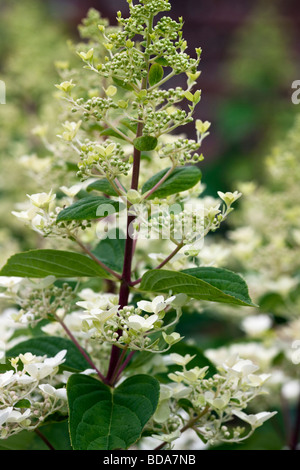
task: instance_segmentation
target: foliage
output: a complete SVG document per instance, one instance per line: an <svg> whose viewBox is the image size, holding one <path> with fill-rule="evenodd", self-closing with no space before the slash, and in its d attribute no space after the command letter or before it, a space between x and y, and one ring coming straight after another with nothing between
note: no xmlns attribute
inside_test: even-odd
<svg viewBox="0 0 300 470"><path fill-rule="evenodd" d="M35 231L45 242L46 246L11 256L0 272L1 296L16 307L11 318L2 321L7 355L0 377L3 394L0 406L1 438L6 439L21 431L35 429L52 418L54 422L68 419L72 449L124 449L143 446L146 437L152 439L150 446L171 447L186 430L193 430L199 439L199 444L234 443L243 441L277 412L269 411L247 414L249 403L263 392L269 374L259 374L257 365L236 355L229 356L215 368L199 348L193 349L177 329L189 308L197 310L212 302L254 307L245 280L238 274L229 270L200 263L204 238L216 231L233 210L233 203L242 196L240 192L218 192L218 198L204 197L200 171L194 166L202 161L201 143L209 134L210 123L193 119L194 111L201 98L201 91L196 88L202 49L196 49L194 57L187 54L187 44L182 35L183 19L174 20L160 14L172 8L168 0L128 0L130 15L127 19L117 12L118 26L113 28L92 9L80 27L83 43L71 47L77 54L78 60L74 67L58 66L62 82L56 84L56 95L63 101L59 129L52 141L41 126L38 131L51 155L51 173L43 180L42 192L28 195L27 204L13 214ZM186 88L167 88L168 79L180 74L186 75ZM194 121L196 139L188 139L177 131ZM10 319L16 321L12 329ZM180 354L175 348L181 344Z"/></svg>

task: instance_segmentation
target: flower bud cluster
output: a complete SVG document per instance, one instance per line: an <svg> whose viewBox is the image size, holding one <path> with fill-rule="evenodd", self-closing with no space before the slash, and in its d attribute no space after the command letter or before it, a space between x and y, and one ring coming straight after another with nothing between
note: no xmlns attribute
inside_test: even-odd
<svg viewBox="0 0 300 470"><path fill-rule="evenodd" d="M177 323L181 314L181 307L186 301L186 296L174 296L166 299L162 296L155 297L152 302L148 301L141 301L137 303L137 307L133 306L126 306L121 309L117 303L119 298L111 294L99 294L94 296L89 300L76 302L78 306L83 308L82 325L84 331L91 333L95 339L112 344L116 344L121 348L129 347L131 350L150 351L156 353L161 352L159 345L159 339L152 340L151 334L161 332L162 337L167 345L167 349L181 339L178 333L167 334L166 331L171 325L163 322L166 312L172 308L176 310L175 320L172 321L172 325Z"/></svg>
<svg viewBox="0 0 300 470"><path fill-rule="evenodd" d="M78 176L84 179L97 176L105 177L111 181L120 175L128 175L131 168L131 164L125 154L121 145L110 140L107 140L101 144L91 141L86 141L81 147L80 161L78 164L79 169Z"/></svg>
<svg viewBox="0 0 300 470"><path fill-rule="evenodd" d="M198 198L188 200L188 202L182 201L175 203L173 198L166 199L164 204L151 205L151 216L149 219L144 217L140 219L140 229L147 237L169 239L185 245L195 243L201 241L210 232L215 232L233 209L231 205L242 193L219 193L226 202L223 208L217 200L210 198Z"/></svg>
<svg viewBox="0 0 300 470"><path fill-rule="evenodd" d="M54 284L55 280L55 276L49 276L41 280L35 281L24 278L0 278L0 287L7 287L4 296L12 300L20 309L13 312L11 318L16 322L26 324L34 325L43 319L53 320L58 315L63 318L70 310L75 297L74 291L71 286L65 282L60 288ZM8 280L11 280L10 285Z"/></svg>
<svg viewBox="0 0 300 470"><path fill-rule="evenodd" d="M197 164L203 160L203 155L197 153L200 146L200 144L194 140L190 139L182 138L178 138L175 140L167 143L158 148L158 154L160 158L168 158L172 161L174 165L179 166L183 166L188 163L189 164Z"/></svg>

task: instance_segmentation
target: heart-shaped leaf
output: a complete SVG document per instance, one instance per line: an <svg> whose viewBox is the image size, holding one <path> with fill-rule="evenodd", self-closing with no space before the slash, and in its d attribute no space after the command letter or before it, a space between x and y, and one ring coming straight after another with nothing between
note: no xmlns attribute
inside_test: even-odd
<svg viewBox="0 0 300 470"><path fill-rule="evenodd" d="M133 376L124 381L118 388L112 388L89 376L74 374L69 379L67 385L67 391L69 407L69 426L72 446L74 450L103 450L126 449L139 439L144 427L156 410L159 397L159 382L151 376L145 375L139 375Z"/></svg>

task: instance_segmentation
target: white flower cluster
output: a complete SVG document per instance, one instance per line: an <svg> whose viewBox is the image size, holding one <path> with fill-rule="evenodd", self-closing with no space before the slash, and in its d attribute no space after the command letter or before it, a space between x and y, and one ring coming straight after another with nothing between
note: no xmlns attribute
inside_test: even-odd
<svg viewBox="0 0 300 470"><path fill-rule="evenodd" d="M8 371L0 373L0 437L4 439L25 429L29 430L33 430L43 422L45 418L55 412L64 408L66 404L66 390L64 386L61 386L62 378L57 375L60 366L65 360L66 350L62 350L53 357L41 356L36 356L30 353L21 354L10 360L11 367Z"/></svg>
<svg viewBox="0 0 300 470"><path fill-rule="evenodd" d="M19 212L15 211L12 212L13 215L22 220L33 228L33 230L43 235L47 235L53 231L53 227L57 216L55 209L54 201L57 196L50 191L49 193L40 193L28 195L29 201L29 207Z"/></svg>
<svg viewBox="0 0 300 470"><path fill-rule="evenodd" d="M60 287L54 285L55 279L53 275L40 280L30 280L26 278L12 277L8 277L0 276L0 287L5 288L5 292L0 294L1 297L7 298L14 302L20 309L13 311L11 316L14 321L18 323L34 325L43 319L48 319L53 320L58 315L63 318L70 310L72 305L72 301L75 297L72 287L65 283Z"/></svg>
<svg viewBox="0 0 300 470"><path fill-rule="evenodd" d="M55 205L56 194L52 194L52 190L48 193L45 192L28 195L29 203L24 210L18 211L12 211L13 215L22 220L36 232L45 237L58 237L67 238L75 231L79 228L83 230L90 226L89 221L65 221L57 223L57 217L64 205L70 205L73 201L73 199L80 189L80 187L77 183L69 188L61 185L60 190L67 196L60 200L61 207Z"/></svg>
<svg viewBox="0 0 300 470"><path fill-rule="evenodd" d="M269 374L256 374L259 368L252 361L241 359L236 354L230 357L218 368L218 372L206 379L209 366L200 368L196 366L190 369L186 367L195 357L188 354L184 356L175 353L170 355L171 362L182 368L167 375L172 382L161 385L160 403L153 419L156 436L153 436L170 444L179 437L182 432L188 429L193 429L206 444L213 445L220 442L239 442L249 437L257 427L261 426L263 422L275 415L277 412L260 412L256 414L246 414L244 410L248 407L249 402L264 391L263 386L270 376ZM237 417L251 427L246 431L244 427L237 426L233 420Z"/></svg>
<svg viewBox="0 0 300 470"><path fill-rule="evenodd" d="M206 235L217 230L233 209L231 205L242 195L236 191L235 193L218 193L224 203L223 207L218 200L209 197L199 198L190 198L187 202L182 200L177 200L171 197L158 204L151 204L151 218L147 217L148 213L145 209L140 211L134 206L130 211L136 210L139 218L138 223L139 232L148 238L155 239L159 237L189 246L186 251L192 251L194 256L200 252L192 245L197 244L202 247L202 243Z"/></svg>
<svg viewBox="0 0 300 470"><path fill-rule="evenodd" d="M49 193L36 193L28 196L30 202L24 210L19 211L12 211L13 215L22 220L35 231L45 237L50 236L58 236L64 233L58 226L56 223L57 216L61 210L61 207L56 207L54 201L57 196L50 191Z"/></svg>
<svg viewBox="0 0 300 470"><path fill-rule="evenodd" d="M167 349L181 339L180 335L175 332L167 335L166 330L177 323L181 314L181 308L186 301L186 296L181 295L175 296L165 299L164 296L157 296L151 301L142 300L137 303L137 308L133 306L125 306L122 310L118 304L118 297L112 294L92 294L84 291L85 300L77 302L78 307L83 308L82 323L83 330L90 333L95 339L112 344L116 344L121 348L128 347L133 350L145 350L158 353L162 351L158 344L159 340L151 338L151 334L161 332L162 337L167 345ZM165 325L163 320L167 311L173 308L176 312L175 318L172 322Z"/></svg>

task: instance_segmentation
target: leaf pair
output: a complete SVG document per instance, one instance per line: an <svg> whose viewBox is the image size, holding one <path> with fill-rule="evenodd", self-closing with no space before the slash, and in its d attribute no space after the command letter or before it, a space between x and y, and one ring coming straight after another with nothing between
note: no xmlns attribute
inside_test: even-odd
<svg viewBox="0 0 300 470"><path fill-rule="evenodd" d="M143 275L141 284L139 289L144 292L163 293L167 294L171 291L174 294L184 293L191 298L208 301L227 303L246 306L255 306L250 298L247 285L243 278L238 274L222 268L205 267L201 268L195 268L178 272L166 270L150 270ZM110 279L111 275L107 272L93 260L83 254L56 250L34 250L13 255L0 272L0 276L15 276L33 278L42 278L52 275L58 278L97 277ZM121 257L124 249L121 240L107 240L100 242L95 254L115 268L120 268L120 260L116 259L113 247L115 242ZM110 251L106 252L105 247L111 249L112 257L107 259Z"/></svg>
<svg viewBox="0 0 300 470"><path fill-rule="evenodd" d="M62 368L73 372L67 383L67 391L69 410L69 429L72 446L74 450L103 450L126 449L139 439L144 427L155 411L158 403L160 386L158 381L152 377L145 375L136 375L124 381L118 388L114 389L104 384L95 378L75 372L81 372L91 367L71 341L65 338L48 336L47 335L32 338L16 345L7 352L7 357L13 357L30 352L35 355L53 357L62 349L67 349L66 361L62 364Z"/></svg>

